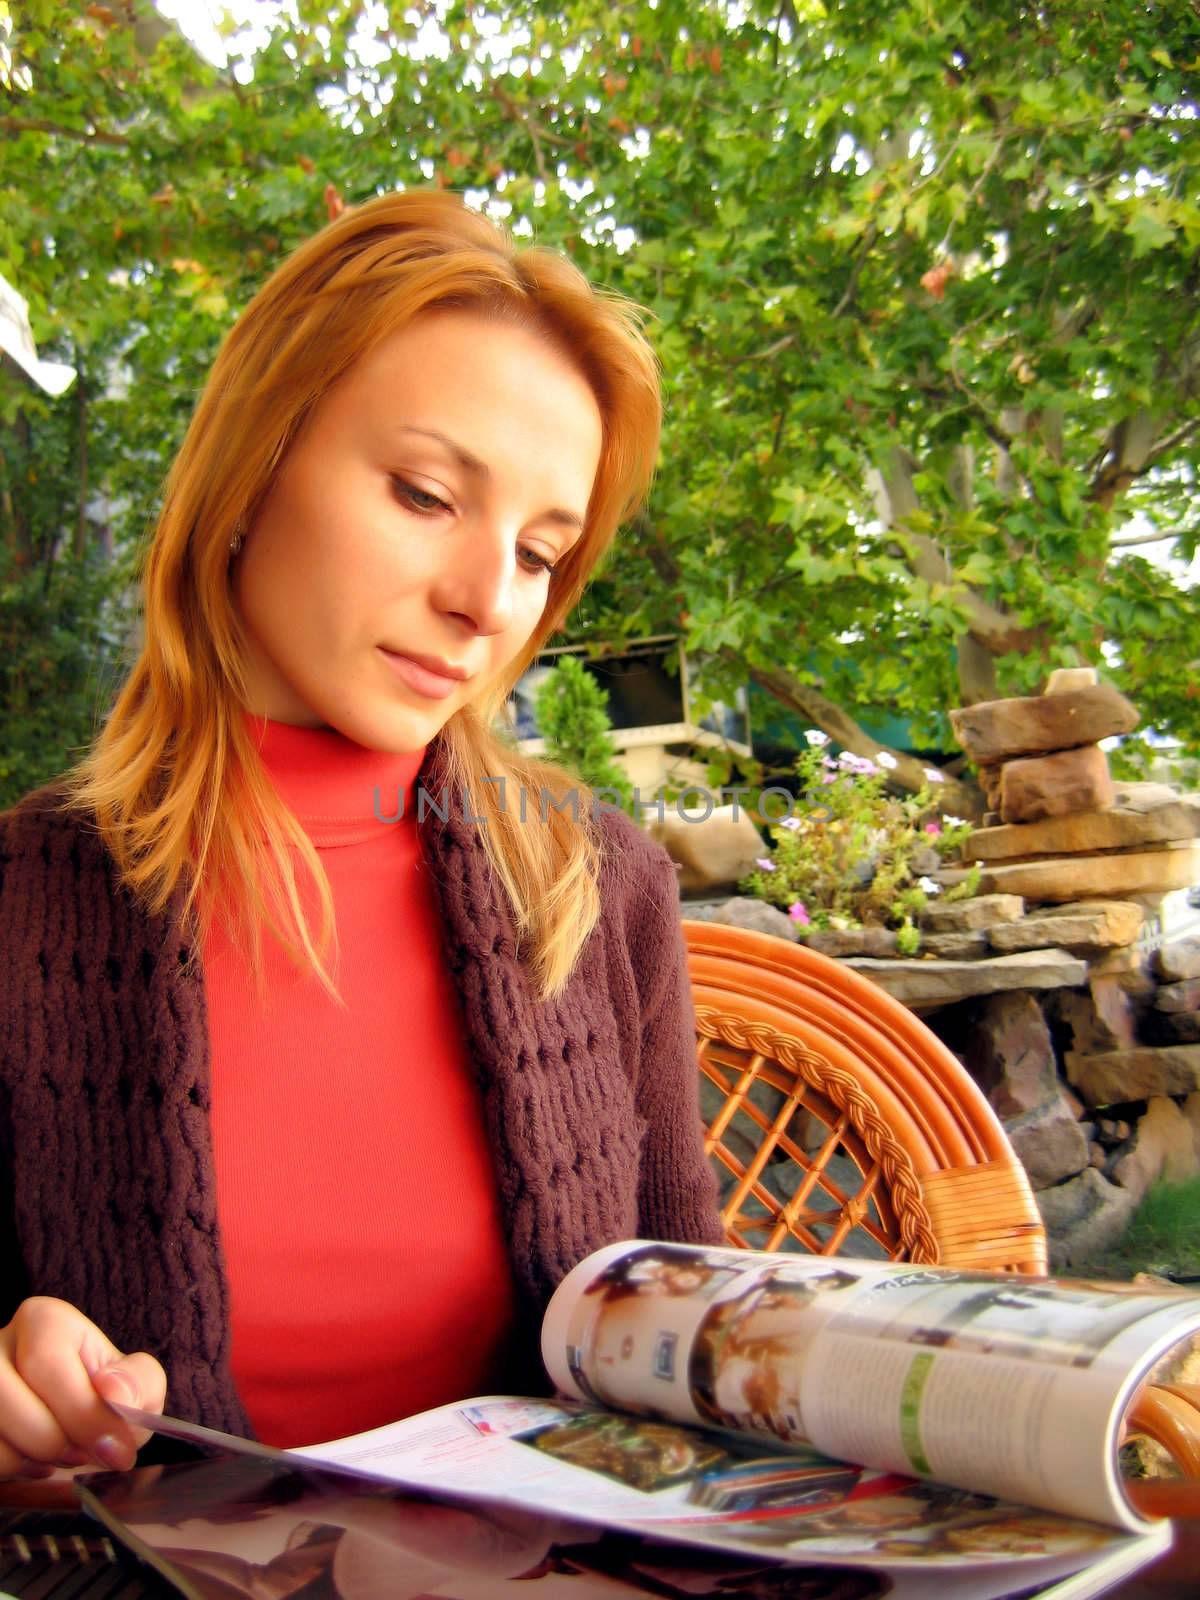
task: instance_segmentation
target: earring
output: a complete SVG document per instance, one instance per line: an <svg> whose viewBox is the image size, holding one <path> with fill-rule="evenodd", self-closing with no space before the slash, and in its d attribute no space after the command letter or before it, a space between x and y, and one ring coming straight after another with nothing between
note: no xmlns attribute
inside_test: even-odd
<svg viewBox="0 0 1200 1600"><path fill-rule="evenodd" d="M240 519L235 526L234 534L230 541L229 546L230 554L236 556L242 546L244 534L244 528Z"/></svg>

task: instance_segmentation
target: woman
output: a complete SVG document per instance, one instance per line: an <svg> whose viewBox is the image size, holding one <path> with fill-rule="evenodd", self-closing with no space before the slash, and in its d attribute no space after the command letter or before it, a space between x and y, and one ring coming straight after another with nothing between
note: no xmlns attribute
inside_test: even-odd
<svg viewBox="0 0 1200 1600"><path fill-rule="evenodd" d="M566 259L513 243L449 196L391 194L345 214L282 264L225 340L169 479L144 571L145 641L102 731L77 768L0 816L0 1318L0 1474L95 1462L124 1468L142 1440L104 1402L125 1401L285 1445L351 1432L488 1387L531 1382L538 1316L553 1286L585 1252L624 1236L717 1242L722 1234L699 1137L693 1027L671 862L623 815L591 812L585 791L562 771L521 757L489 730L511 687L561 621L651 476L660 419L655 362L628 304L595 292Z"/></svg>

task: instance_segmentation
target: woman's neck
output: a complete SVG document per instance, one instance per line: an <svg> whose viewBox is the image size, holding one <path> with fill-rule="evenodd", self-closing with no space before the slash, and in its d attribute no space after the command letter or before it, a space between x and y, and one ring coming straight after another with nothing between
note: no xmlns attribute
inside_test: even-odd
<svg viewBox="0 0 1200 1600"><path fill-rule="evenodd" d="M243 711L242 715L277 792L316 842L345 843L373 837L381 827L400 819L409 822L416 814L416 782L426 751L382 752L363 747L334 729L295 726Z"/></svg>

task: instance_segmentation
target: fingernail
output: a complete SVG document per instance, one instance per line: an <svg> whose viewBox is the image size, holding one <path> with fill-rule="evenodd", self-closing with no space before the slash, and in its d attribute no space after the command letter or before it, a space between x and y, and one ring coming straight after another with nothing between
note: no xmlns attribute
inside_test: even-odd
<svg viewBox="0 0 1200 1600"><path fill-rule="evenodd" d="M93 1457L109 1468L122 1471L131 1467L135 1458L135 1453L131 1446L112 1434L102 1436L95 1441L92 1450Z"/></svg>
<svg viewBox="0 0 1200 1600"><path fill-rule="evenodd" d="M135 1391L133 1383L128 1374L119 1367L112 1367L103 1370L95 1375L99 1377L104 1377L110 1381L116 1380L124 1393L115 1397L125 1404L136 1403L138 1397Z"/></svg>

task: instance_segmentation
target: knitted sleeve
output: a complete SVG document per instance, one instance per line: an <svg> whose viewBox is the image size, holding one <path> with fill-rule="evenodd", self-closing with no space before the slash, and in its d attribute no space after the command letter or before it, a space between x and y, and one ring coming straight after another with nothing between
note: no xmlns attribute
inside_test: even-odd
<svg viewBox="0 0 1200 1600"><path fill-rule="evenodd" d="M11 1094L2 1065L9 1049L9 1038L0 1035L0 1326L9 1321L26 1292L25 1271L18 1247L15 1222L15 1200L13 1174L13 1130ZM0 813L0 903L3 903L3 891L8 855L6 813ZM0 1008L0 1030L8 1030L10 1008L6 1006ZM5 958L4 943L0 936L0 960Z"/></svg>
<svg viewBox="0 0 1200 1600"><path fill-rule="evenodd" d="M639 1224L641 1236L671 1241L719 1244L726 1239L718 1208L716 1176L703 1149L695 1021L674 865L664 850L635 829L626 918L628 950L641 1002L641 1045L637 1087L638 1110L646 1125L639 1171Z"/></svg>

